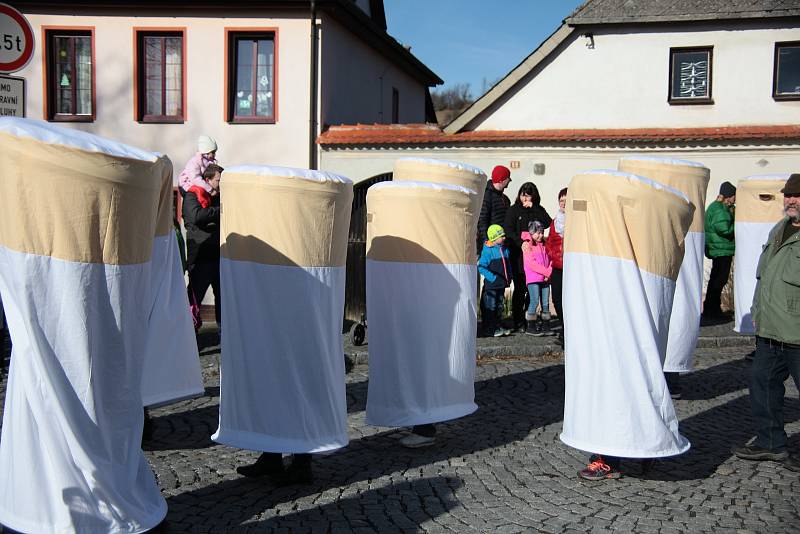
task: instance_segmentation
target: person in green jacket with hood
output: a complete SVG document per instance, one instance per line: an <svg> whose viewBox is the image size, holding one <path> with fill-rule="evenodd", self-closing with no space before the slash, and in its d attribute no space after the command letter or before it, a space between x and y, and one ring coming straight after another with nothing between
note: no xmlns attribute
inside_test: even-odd
<svg viewBox="0 0 800 534"><path fill-rule="evenodd" d="M772 229L759 259L756 275L757 280L751 312L756 329L756 350L752 365L749 392L757 436L747 444L733 449L735 455L743 459L781 461L789 470L800 471L800 455L790 455L787 449L787 436L784 429L783 409L785 390L784 383L790 375L800 389L800 174L792 174L783 189L785 218Z"/></svg>
<svg viewBox="0 0 800 534"><path fill-rule="evenodd" d="M722 183L716 200L708 206L705 216L705 255L712 260L712 266L703 307L703 317L708 318L718 318L723 316L721 308L721 293L728 280L733 256L735 251L734 238L734 209L736 188L728 181Z"/></svg>

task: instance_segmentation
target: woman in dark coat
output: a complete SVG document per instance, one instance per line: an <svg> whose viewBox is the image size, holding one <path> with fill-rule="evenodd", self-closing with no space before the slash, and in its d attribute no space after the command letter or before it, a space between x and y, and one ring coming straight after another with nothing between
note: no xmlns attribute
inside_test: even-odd
<svg viewBox="0 0 800 534"><path fill-rule="evenodd" d="M508 247L513 268L513 284L512 307L513 327L515 332L524 332L526 324L525 319L527 288L523 266L521 232L528 231L528 224L533 221L538 221L545 227L549 227L552 220L549 214L540 204L540 194L535 184L531 182L526 182L521 185L515 203L507 210L503 226L506 236L505 242Z"/></svg>
<svg viewBox="0 0 800 534"><path fill-rule="evenodd" d="M189 286L188 290L190 303L201 303L209 286L211 286L215 296L215 316L217 324L221 325L220 308L221 304L220 289L220 206L219 185L222 168L212 163L203 173L203 178L211 187L211 194L199 186L192 186L185 195L182 210L184 222L187 233L187 266L189 278Z"/></svg>

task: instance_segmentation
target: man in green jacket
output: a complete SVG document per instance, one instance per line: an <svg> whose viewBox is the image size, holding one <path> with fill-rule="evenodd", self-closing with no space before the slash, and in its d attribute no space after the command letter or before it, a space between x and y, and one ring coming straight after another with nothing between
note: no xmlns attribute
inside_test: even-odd
<svg viewBox="0 0 800 534"><path fill-rule="evenodd" d="M800 389L800 174L792 174L783 189L785 218L772 229L759 260L756 274L757 280L751 312L756 329L756 350L751 371L750 395L752 412L756 427L756 436L749 444L732 449L734 454L742 459L782 461L789 470L800 471L800 457L787 453L787 437L784 429L783 408L785 389L784 383L790 374Z"/></svg>
<svg viewBox="0 0 800 534"><path fill-rule="evenodd" d="M722 316L721 304L721 293L728 280L733 256L735 251L734 238L734 209L736 189L731 183L726 181L721 185L717 199L708 206L705 216L705 255L712 260L712 266L703 307L703 317L708 318L718 318Z"/></svg>

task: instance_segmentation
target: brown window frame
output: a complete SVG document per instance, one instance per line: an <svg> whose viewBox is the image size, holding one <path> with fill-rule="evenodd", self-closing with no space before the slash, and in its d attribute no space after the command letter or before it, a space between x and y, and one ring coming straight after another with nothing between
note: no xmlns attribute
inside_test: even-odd
<svg viewBox="0 0 800 534"><path fill-rule="evenodd" d="M49 122L94 122L97 116L96 73L97 68L95 38L95 27L75 26L42 26L42 40L44 44L42 58L43 108L43 117ZM58 37L89 37L91 50L91 114L72 113L68 114L56 112L57 106L57 92L55 76L55 51L54 40ZM73 95L73 102L78 102Z"/></svg>
<svg viewBox="0 0 800 534"><path fill-rule="evenodd" d="M779 48L783 46L791 46L800 48L800 41L789 41L785 42L776 42L774 50L773 75L773 83L772 96L774 100L781 101L791 101L800 100L800 92L794 93L778 93L778 74L779 76L778 68L779 64L778 60L779 56Z"/></svg>
<svg viewBox="0 0 800 534"><path fill-rule="evenodd" d="M224 29L225 62L224 77L225 110L224 120L231 124L274 124L278 123L279 96L278 92L279 82L278 78L279 66L279 35L278 28L272 27L233 27ZM237 69L238 39L257 40L266 38L273 41L274 60L272 67L272 88L273 98L272 115L268 117L251 116L247 117L236 117L235 110L236 78ZM258 68L255 61L253 67ZM254 85L256 78L254 75L253 80ZM258 53L256 48L254 54Z"/></svg>
<svg viewBox="0 0 800 534"><path fill-rule="evenodd" d="M670 48L669 53L668 100L669 105L705 105L714 104L713 95L713 46L679 47ZM707 96L703 97L690 97L688 98L674 97L672 92L673 84L673 76L675 75L674 66L675 66L674 59L676 53L684 53L687 52L708 52L708 87Z"/></svg>
<svg viewBox="0 0 800 534"><path fill-rule="evenodd" d="M183 123L188 120L187 99L187 61L186 54L187 46L186 27L134 27L133 32L134 70L134 120L141 123ZM145 62L146 57L144 53L144 40L148 37L159 37L164 39L172 37L181 37L181 113L177 115L146 115L147 101ZM165 62L162 62L162 111L166 105L165 94L166 76L164 76ZM166 48L162 53L166 54Z"/></svg>

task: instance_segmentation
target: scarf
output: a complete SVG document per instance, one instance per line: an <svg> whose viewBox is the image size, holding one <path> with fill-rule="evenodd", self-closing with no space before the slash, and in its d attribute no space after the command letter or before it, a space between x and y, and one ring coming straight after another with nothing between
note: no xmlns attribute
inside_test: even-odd
<svg viewBox="0 0 800 534"><path fill-rule="evenodd" d="M558 234L563 236L564 232L565 220L565 212L559 209L559 210L556 216L554 225L555 229Z"/></svg>

